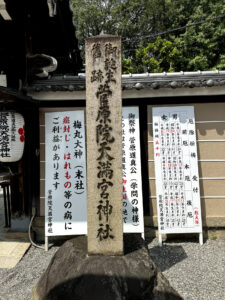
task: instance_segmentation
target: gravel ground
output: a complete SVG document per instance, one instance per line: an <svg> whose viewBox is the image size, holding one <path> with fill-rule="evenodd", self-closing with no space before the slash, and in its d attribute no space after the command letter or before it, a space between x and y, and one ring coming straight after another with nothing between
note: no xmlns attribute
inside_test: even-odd
<svg viewBox="0 0 225 300"><path fill-rule="evenodd" d="M202 300L200 299L209 300L225 300L225 240L208 240L201 246L196 241L170 241L163 244L163 248L158 246L158 241L155 239L149 244L150 256L157 266L163 273L170 283L185 300Z"/></svg>
<svg viewBox="0 0 225 300"><path fill-rule="evenodd" d="M31 292L32 288L36 283L41 275L47 267L53 255L57 251L58 247L53 247L47 252L41 249L31 246L20 262L12 269L0 269L0 300L27 300L31 298Z"/></svg>
<svg viewBox="0 0 225 300"><path fill-rule="evenodd" d="M161 270L165 276L185 300L199 300L203 299L218 300L225 300L225 241L216 241L208 240L202 247L195 241L171 241L164 243L163 247L158 247L158 241L154 238L149 244L150 255L155 263ZM47 267L51 258L57 250L59 246L54 246L47 252L41 249L35 248L32 246L14 269L0 269L0 300L26 300L30 299L32 287L36 284L40 276Z"/></svg>

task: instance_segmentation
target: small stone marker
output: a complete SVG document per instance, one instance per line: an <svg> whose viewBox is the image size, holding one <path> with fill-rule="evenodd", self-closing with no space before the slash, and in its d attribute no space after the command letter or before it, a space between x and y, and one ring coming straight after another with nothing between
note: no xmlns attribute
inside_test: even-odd
<svg viewBox="0 0 225 300"><path fill-rule="evenodd" d="M88 254L119 255L123 255L123 232L122 209L122 111L121 88L121 41L120 37L108 35L102 35L86 39L86 113L87 135L87 172L88 206Z"/></svg>

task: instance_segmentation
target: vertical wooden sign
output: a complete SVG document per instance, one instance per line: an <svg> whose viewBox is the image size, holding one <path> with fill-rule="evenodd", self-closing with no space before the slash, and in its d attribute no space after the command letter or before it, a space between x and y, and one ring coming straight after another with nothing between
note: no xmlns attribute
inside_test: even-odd
<svg viewBox="0 0 225 300"><path fill-rule="evenodd" d="M123 230L122 207L122 112L121 89L121 40L118 36L103 35L86 39L86 112L87 134L87 182L88 204L88 254L119 255L123 255Z"/></svg>

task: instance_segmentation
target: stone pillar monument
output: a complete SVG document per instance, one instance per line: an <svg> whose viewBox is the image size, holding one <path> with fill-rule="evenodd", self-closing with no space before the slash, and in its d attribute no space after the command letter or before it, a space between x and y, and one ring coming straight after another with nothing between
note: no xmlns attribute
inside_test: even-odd
<svg viewBox="0 0 225 300"><path fill-rule="evenodd" d="M62 295L63 299L83 299L87 300L100 299L162 299L181 300L182 298L170 287L168 282L156 268L149 255L145 242L136 235L125 236L125 241L127 253L123 256L122 187L122 119L121 90L121 42L119 37L113 36L97 36L86 40L86 94L87 171L88 217L88 237L86 245L86 237L82 236L69 240L58 250L48 268L33 290L32 300L49 299L57 299Z"/></svg>
<svg viewBox="0 0 225 300"><path fill-rule="evenodd" d="M101 35L86 39L86 108L87 140L87 174L88 208L88 255L98 254L105 255L123 255L123 232L122 209L122 114L121 87L121 40L118 36L105 35Z"/></svg>

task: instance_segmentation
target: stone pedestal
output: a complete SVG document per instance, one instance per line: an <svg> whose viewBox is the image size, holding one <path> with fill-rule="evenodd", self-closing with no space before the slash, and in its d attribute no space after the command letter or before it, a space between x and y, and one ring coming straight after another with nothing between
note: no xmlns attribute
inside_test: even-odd
<svg viewBox="0 0 225 300"><path fill-rule="evenodd" d="M75 299L82 300L132 300L136 299L143 300L180 300L182 299L172 287L162 274L156 267L149 256L147 248L144 242L139 236L134 234L125 236L124 244L125 246L125 256L87 256L87 242L86 237L77 237L66 242L57 252L50 263L47 269L33 289L32 300L59 300L64 299L71 300Z"/></svg>

